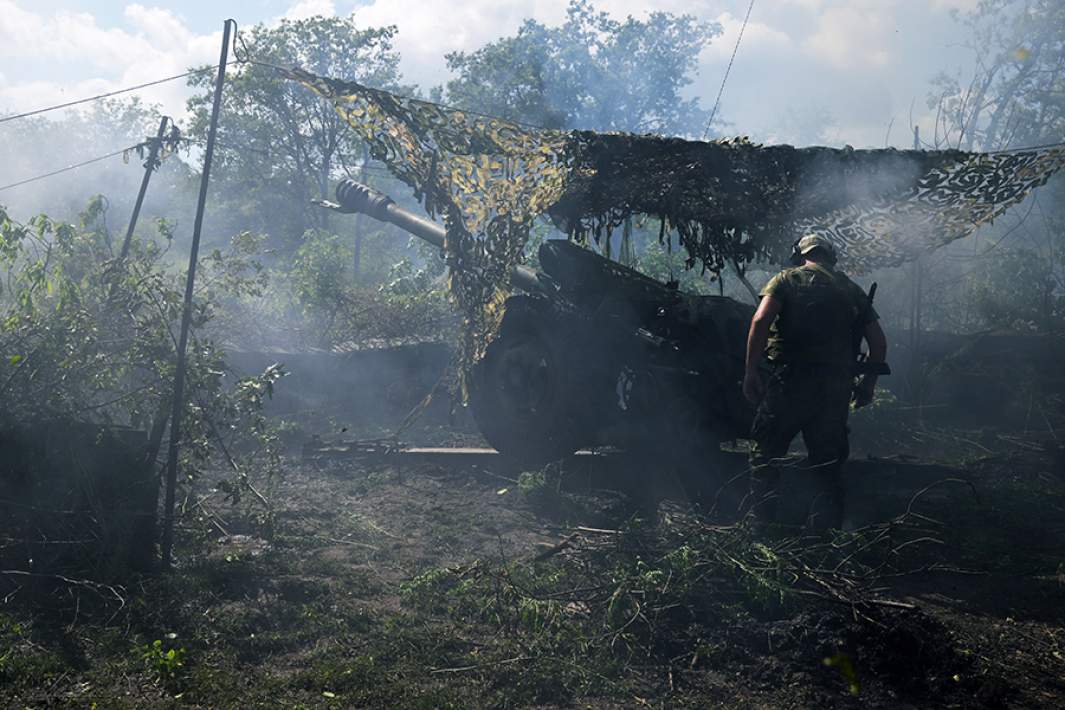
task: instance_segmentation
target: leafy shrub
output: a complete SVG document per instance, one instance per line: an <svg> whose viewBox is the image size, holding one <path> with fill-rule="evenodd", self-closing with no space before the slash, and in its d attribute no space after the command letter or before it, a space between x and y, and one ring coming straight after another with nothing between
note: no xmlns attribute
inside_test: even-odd
<svg viewBox="0 0 1065 710"><path fill-rule="evenodd" d="M140 650L140 655L146 668L165 686L173 686L185 664L186 649L182 647L176 647L164 648L163 640L157 639L151 643L144 645Z"/></svg>
<svg viewBox="0 0 1065 710"><path fill-rule="evenodd" d="M420 265L407 256L392 265L384 279L378 283L360 282L353 275L353 253L350 245L337 235L317 230L307 232L292 264L287 270L278 274L280 287L274 294L275 321L292 325L300 345L322 347L361 345L378 341L407 341L447 339L456 322L449 306L442 274L444 265L430 249L422 249Z"/></svg>
<svg viewBox="0 0 1065 710"><path fill-rule="evenodd" d="M170 241L169 224L159 224L160 241L133 239L126 257L122 259L107 230L96 226L103 202L95 198L83 214L79 225L57 222L42 214L22 225L0 208L0 389L4 406L0 416L0 428L57 420L148 429L165 421L173 385L176 335L182 311L185 275L165 265ZM203 257L193 307L187 371L187 406L183 430L183 470L193 476L209 459L222 454L237 474L233 491L241 490L248 470L275 472L278 462L276 437L260 408L284 372L279 366L231 386L223 350L207 333L228 299L261 294L266 279L255 257L258 241L250 234L235 236L228 252L214 251Z"/></svg>

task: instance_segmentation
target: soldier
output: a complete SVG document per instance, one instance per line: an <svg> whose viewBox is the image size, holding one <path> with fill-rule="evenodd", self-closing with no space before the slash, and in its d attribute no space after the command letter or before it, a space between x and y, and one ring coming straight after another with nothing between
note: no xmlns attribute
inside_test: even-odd
<svg viewBox="0 0 1065 710"><path fill-rule="evenodd" d="M780 471L775 461L785 456L794 437L802 431L810 465L818 469L823 491L813 522L818 528L838 527L842 524L844 492L840 473L849 452L847 419L851 402L861 408L872 401L877 375L866 374L855 389L853 371L863 337L869 345L868 363L884 363L888 344L870 300L863 290L835 267L836 251L827 239L811 233L797 241L791 258L796 267L787 269L772 278L761 292L762 300L752 320L747 343L744 394L757 408L751 435L751 489L756 518L766 523L776 520L776 493ZM767 355L771 373L766 383L758 369L763 353Z"/></svg>

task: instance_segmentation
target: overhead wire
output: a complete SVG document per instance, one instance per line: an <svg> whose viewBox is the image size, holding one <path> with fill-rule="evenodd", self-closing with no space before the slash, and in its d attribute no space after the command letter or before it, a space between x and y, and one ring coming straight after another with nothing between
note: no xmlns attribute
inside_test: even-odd
<svg viewBox="0 0 1065 710"><path fill-rule="evenodd" d="M0 123L11 121L102 99L126 93L194 75L214 71L219 68L217 64L190 70L183 73L104 93L8 116L0 117ZM250 59L248 49L243 39L239 35L239 28L234 20L230 20L234 24L235 33L232 41L234 54L237 63L260 63ZM244 55L239 54L237 44L238 38L243 49ZM273 65L268 65L276 68L280 68Z"/></svg>
<svg viewBox="0 0 1065 710"><path fill-rule="evenodd" d="M195 69L179 74L96 95L12 115L0 117L0 124L11 121L111 97L194 75L217 70L217 65ZM753 9L754 0L750 0L744 19L702 137L706 139L720 105L720 101ZM1 186L0 191L13 188L105 160L144 146L146 141L116 151L36 176ZM238 28L233 37L233 53L237 64L250 64L272 69L284 75L291 76L291 70L278 65L250 58L251 52ZM536 130L549 130L542 126L476 111L433 102L416 97L394 94L398 97L412 102L435 106L448 110L458 111L495 121L500 121ZM1065 141L1032 146L989 151L990 155L1061 147L1065 146ZM382 168L366 166L373 170Z"/></svg>
<svg viewBox="0 0 1065 710"><path fill-rule="evenodd" d="M728 64L725 72L713 107L702 136L703 141L707 138L713 121L716 115L724 89L739 48L743 35L751 14L755 0L750 0L748 8Z"/></svg>
<svg viewBox="0 0 1065 710"><path fill-rule="evenodd" d="M204 67L179 74L109 92L100 94L13 115L0 117L0 123L11 121L98 100L130 92L197 74L217 70L217 65L210 67Z"/></svg>
<svg viewBox="0 0 1065 710"><path fill-rule="evenodd" d="M152 138L115 151L38 175L1 186L0 191L2 191L44 179L130 152L149 145ZM265 155L275 155L275 151L248 147L241 147L220 143L220 147L234 150L255 152ZM390 175L392 174L384 165L367 165L364 169ZM201 144L204 142L195 139L181 138L182 142L189 144Z"/></svg>
<svg viewBox="0 0 1065 710"><path fill-rule="evenodd" d="M149 141L142 141L142 142L120 149L116 151L61 168L39 175L1 186L0 191L16 187L37 181L98 162L123 154L127 154L131 151L142 147L148 145Z"/></svg>

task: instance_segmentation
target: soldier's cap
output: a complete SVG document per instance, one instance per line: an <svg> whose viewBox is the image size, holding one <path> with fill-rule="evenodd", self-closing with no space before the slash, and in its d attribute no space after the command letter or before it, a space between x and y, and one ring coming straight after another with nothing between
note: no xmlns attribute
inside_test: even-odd
<svg viewBox="0 0 1065 710"><path fill-rule="evenodd" d="M824 250L833 257L837 256L835 248L831 242L823 236L816 234L807 234L798 241L796 248L799 254L805 255L814 250L819 248Z"/></svg>

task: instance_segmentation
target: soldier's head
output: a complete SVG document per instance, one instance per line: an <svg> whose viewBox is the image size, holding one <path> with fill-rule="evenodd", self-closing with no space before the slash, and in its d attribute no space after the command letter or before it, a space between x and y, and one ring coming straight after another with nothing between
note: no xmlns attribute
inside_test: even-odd
<svg viewBox="0 0 1065 710"><path fill-rule="evenodd" d="M830 241L818 234L807 234L795 242L791 258L793 264L801 265L807 261L811 261L822 264L835 265L837 261L837 255L834 247Z"/></svg>

